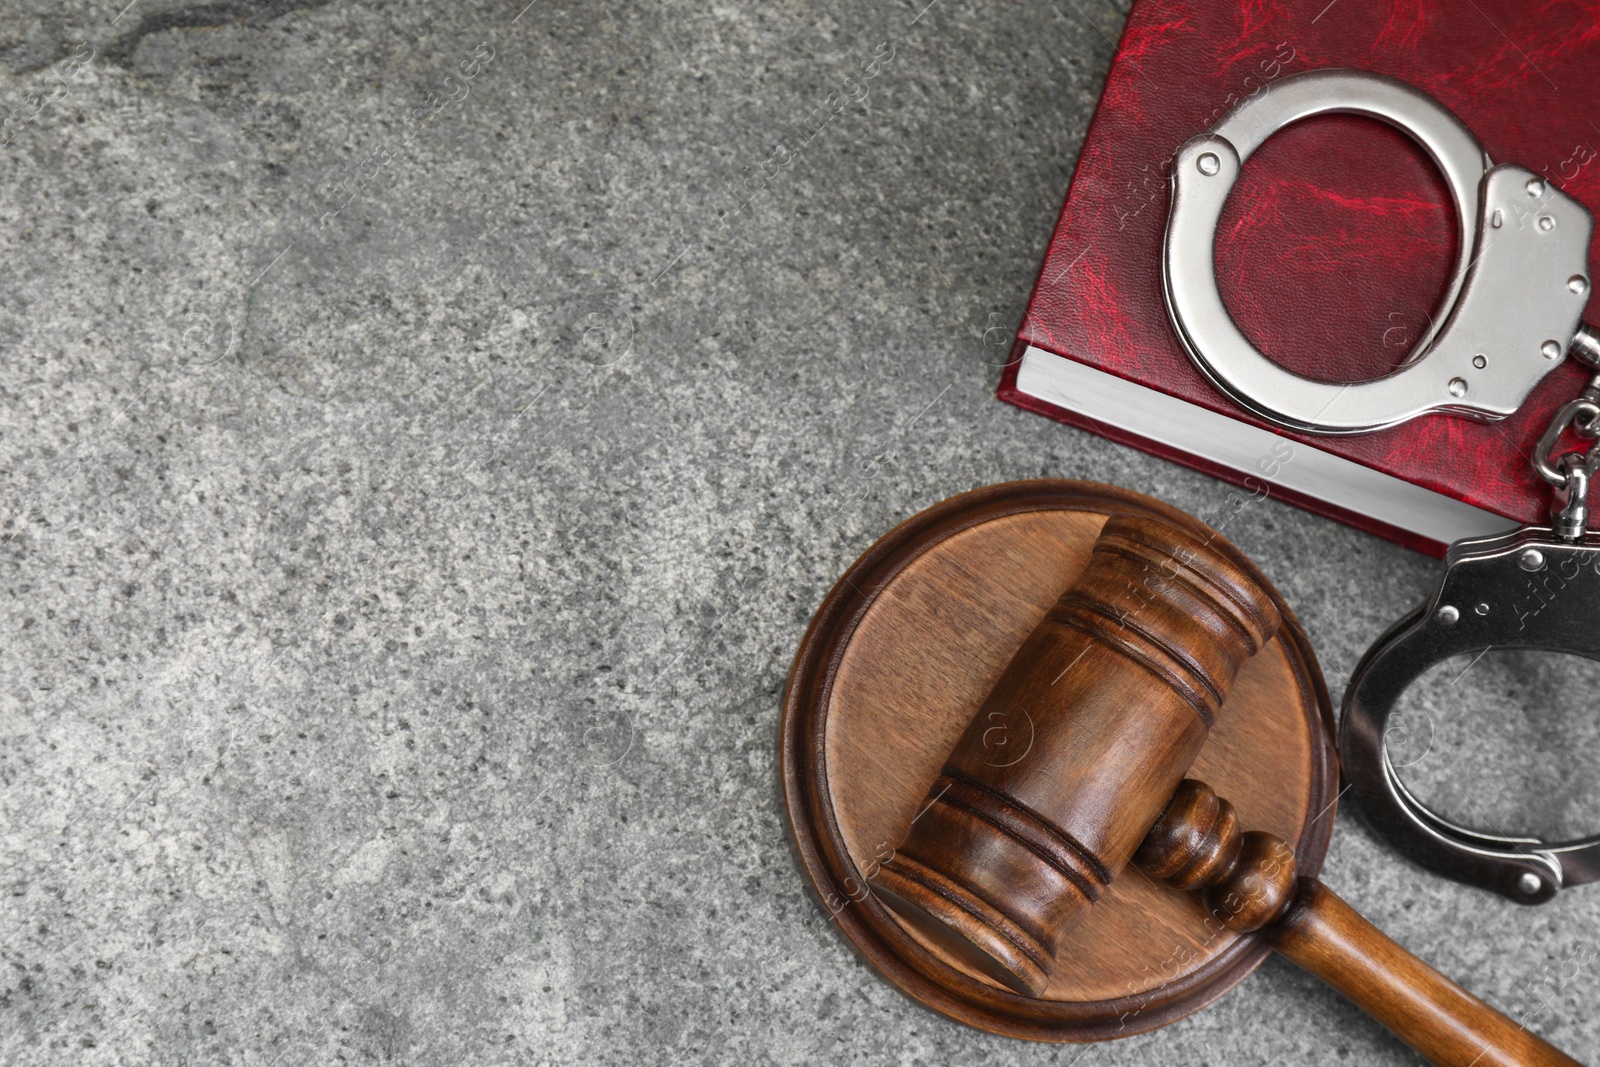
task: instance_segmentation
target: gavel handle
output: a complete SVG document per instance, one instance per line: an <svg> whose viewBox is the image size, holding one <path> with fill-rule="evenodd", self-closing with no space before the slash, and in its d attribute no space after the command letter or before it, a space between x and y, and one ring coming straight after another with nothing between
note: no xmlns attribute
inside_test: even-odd
<svg viewBox="0 0 1600 1067"><path fill-rule="evenodd" d="M1178 888L1199 891L1210 914L1225 927L1241 932L1259 931L1277 951L1339 991L1430 1062L1443 1067L1580 1067L1578 1062L1446 978L1394 942L1315 878L1298 878L1292 850L1276 836L1255 831L1240 833L1234 809L1203 783L1186 778L1133 859L1149 876Z"/></svg>
<svg viewBox="0 0 1600 1067"><path fill-rule="evenodd" d="M1286 913L1264 930L1274 948L1305 970L1328 983L1433 1064L1483 1067L1574 1067L1579 1063L1441 974L1389 938L1318 880L1301 878L1296 895Z"/></svg>

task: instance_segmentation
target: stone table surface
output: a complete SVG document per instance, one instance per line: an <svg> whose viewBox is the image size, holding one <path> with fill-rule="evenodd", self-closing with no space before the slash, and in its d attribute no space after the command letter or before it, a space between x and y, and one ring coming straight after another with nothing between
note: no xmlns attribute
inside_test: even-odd
<svg viewBox="0 0 1600 1067"><path fill-rule="evenodd" d="M1206 1011L1152 1035L1090 1047L1029 1045L965 1029L904 1000L818 922L786 838L774 766L779 697L805 621L842 570L893 523L953 493L1000 480L1051 475L1116 482L1204 514L1228 493L1220 482L997 403L996 344L1018 321L1126 13L1116 0L975 4L967 0L360 3L8 0L0 6L1 471L4 481L0 1061L11 1064L597 1063L1408 1064L1411 1054L1328 989L1276 959ZM1600 887L1525 909L1424 873L1391 852L1346 811L1327 861L1327 882L1400 941L1581 1057L1600 1055ZM1572 822L1597 813L1597 720L1585 695L1536 665L1510 663L1422 701L1433 747L1415 762L1423 788L1468 816ZM1427 590L1434 561L1268 500L1244 511L1226 532L1259 561L1303 619L1337 697L1360 651ZM866 64L852 101L806 140L794 131Z"/></svg>

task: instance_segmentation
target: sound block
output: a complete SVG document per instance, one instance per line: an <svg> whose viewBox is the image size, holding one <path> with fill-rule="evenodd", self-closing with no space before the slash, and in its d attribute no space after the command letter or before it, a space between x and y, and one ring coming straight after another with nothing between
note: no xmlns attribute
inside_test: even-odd
<svg viewBox="0 0 1600 1067"><path fill-rule="evenodd" d="M1064 1042L1104 1040L1149 1031L1195 1012L1244 979L1270 951L1259 934L1235 935L1206 914L1197 896L1159 886L1130 865L1062 944L1048 989L1038 1000L1011 991L925 941L874 897L865 881L904 838L946 756L1018 647L1084 567L1101 526L1112 513L1142 513L1205 532L1199 521L1142 494L1094 483L1041 480L996 485L957 496L916 515L879 540L846 572L818 609L797 653L784 700L779 761L789 826L804 872L844 937L884 978L921 1003L962 1023L1018 1038ZM1318 665L1295 616L1261 576L1286 621L1278 636L1244 665L1192 772L1234 803L1243 826L1272 832L1293 845L1302 874L1318 873L1331 836L1337 788L1332 711ZM1226 546L1254 576L1260 572Z"/></svg>

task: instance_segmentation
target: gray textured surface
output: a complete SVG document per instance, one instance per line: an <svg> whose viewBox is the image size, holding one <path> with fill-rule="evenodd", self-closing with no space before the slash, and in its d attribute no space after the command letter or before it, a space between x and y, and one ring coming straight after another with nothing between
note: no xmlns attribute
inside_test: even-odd
<svg viewBox="0 0 1600 1067"><path fill-rule="evenodd" d="M938 3L586 4L102 4L8 0L0 14L0 106L13 116L0 161L4 629L0 1060L13 1064L582 1063L1410 1063L1406 1050L1295 968L1273 960L1217 1006L1155 1035L1088 1049L1025 1045L976 1033L922 1011L883 985L818 921L786 843L773 768L778 697L805 620L841 570L888 526L951 493L994 481L1047 474L1115 481L1204 514L1224 499L1219 483L998 404L987 330L1019 316L1121 24L1115 6ZM1327 881L1401 941L1582 1056L1600 1052L1599 887L1530 911L1422 874L1385 850L1347 813L1329 855ZM1430 581L1431 561L1270 502L1248 509L1227 531L1264 566L1305 620L1336 694L1361 648ZM885 40L895 51L866 89L743 206L730 189ZM1472 768L1472 731L1440 730L1441 755ZM1591 713L1535 754L1596 741ZM495 54L468 83L444 80L484 44ZM1532 788L1518 802L1533 816L1570 813Z"/></svg>

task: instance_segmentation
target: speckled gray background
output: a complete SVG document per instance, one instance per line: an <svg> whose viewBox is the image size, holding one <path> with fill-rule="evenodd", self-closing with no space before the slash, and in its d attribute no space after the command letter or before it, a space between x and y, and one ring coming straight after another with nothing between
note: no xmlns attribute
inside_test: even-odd
<svg viewBox="0 0 1600 1067"><path fill-rule="evenodd" d="M10 1064L1060 1063L1123 1064L1409 1063L1407 1050L1293 966L1273 960L1217 1005L1156 1035L1081 1049L991 1038L922 1011L881 982L817 919L785 837L774 771L778 695L806 619L843 568L893 523L949 494L994 481L1044 475L1110 480L1204 514L1224 499L1217 482L996 403L995 341L1017 322L1123 20L1117 3L914 2L309 4L9 0L0 6L0 244L0 467L4 488L0 1061ZM1327 862L1327 882L1398 939L1580 1056L1600 1055L1600 886L1527 910L1422 873L1381 847L1347 811ZM1505 819L1571 821L1597 810L1593 702L1570 690L1566 712L1507 710L1529 673L1512 668L1425 704L1433 748L1412 769L1440 803ZM1268 501L1229 526L1301 613L1337 695L1359 651L1427 588L1434 562ZM867 90L744 204L730 189L886 41L894 46Z"/></svg>

